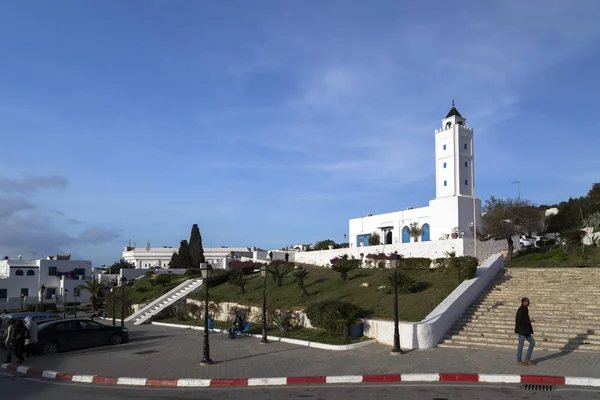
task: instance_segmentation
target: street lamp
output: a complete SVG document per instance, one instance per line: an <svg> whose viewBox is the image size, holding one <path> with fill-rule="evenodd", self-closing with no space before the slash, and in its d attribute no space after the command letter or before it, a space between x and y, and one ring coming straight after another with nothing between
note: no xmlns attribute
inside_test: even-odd
<svg viewBox="0 0 600 400"><path fill-rule="evenodd" d="M66 305L68 289L66 288L64 288L63 291L63 319L66 319Z"/></svg>
<svg viewBox="0 0 600 400"><path fill-rule="evenodd" d="M121 320L121 327L123 327L125 326L124 322L125 306L125 286L127 282L127 278L124 276L122 276L121 281L122 291Z"/></svg>
<svg viewBox="0 0 600 400"><path fill-rule="evenodd" d="M262 265L260 269L260 273L263 280L263 294L262 317L262 338L260 342L265 344L269 343L267 339L267 327L266 310L267 304L266 300L267 274L267 265Z"/></svg>
<svg viewBox="0 0 600 400"><path fill-rule="evenodd" d="M111 287L110 291L112 295L112 325L115 326L116 324L116 280L112 278L111 283Z"/></svg>
<svg viewBox="0 0 600 400"><path fill-rule="evenodd" d="M400 257L397 251L395 251L392 256L392 265L394 268L394 346L391 352L392 355L396 355L401 354L400 342L399 333L399 322L398 299L398 266Z"/></svg>
<svg viewBox="0 0 600 400"><path fill-rule="evenodd" d="M77 288L75 288L73 294L75 304L74 311L74 317L76 320L77 316L77 310L78 306L77 302L77 298L79 295L79 289Z"/></svg>
<svg viewBox="0 0 600 400"><path fill-rule="evenodd" d="M24 299L25 295L22 291L20 295L21 299L21 310L23 310L24 306Z"/></svg>
<svg viewBox="0 0 600 400"><path fill-rule="evenodd" d="M210 358L209 333L208 324L209 315L208 306L209 297L208 296L208 280L212 275L213 269L211 265L206 263L200 263L200 268L202 277L204 281L203 283L205 288L204 315L204 335L203 352L203 356L200 365L207 365L212 364L212 360Z"/></svg>
<svg viewBox="0 0 600 400"><path fill-rule="evenodd" d="M40 311L43 311L43 304L44 296L46 289L45 285L42 285L40 288Z"/></svg>

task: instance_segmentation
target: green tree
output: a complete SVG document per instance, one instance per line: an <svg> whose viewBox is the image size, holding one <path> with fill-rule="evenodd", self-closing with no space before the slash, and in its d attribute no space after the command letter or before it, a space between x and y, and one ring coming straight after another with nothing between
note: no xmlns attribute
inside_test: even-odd
<svg viewBox="0 0 600 400"><path fill-rule="evenodd" d="M369 237L368 242L369 246L376 246L381 244L381 239L380 235L376 232L373 232Z"/></svg>
<svg viewBox="0 0 600 400"><path fill-rule="evenodd" d="M245 285L247 284L248 280L248 279L242 270L235 270L229 277L229 283L233 285L238 286L240 289L240 294L245 294Z"/></svg>
<svg viewBox="0 0 600 400"><path fill-rule="evenodd" d="M298 286L302 291L302 296L308 296L309 294L306 289L304 280L310 272L303 267L300 267L293 270L292 274L296 279Z"/></svg>
<svg viewBox="0 0 600 400"><path fill-rule="evenodd" d="M202 238L197 224L194 224L191 231L189 243L189 249L193 263L192 268L199 268L201 263L205 263L204 251L202 244Z"/></svg>
<svg viewBox="0 0 600 400"><path fill-rule="evenodd" d="M528 234L529 231L537 231L541 230L544 219L543 213L528 200L522 199L498 199L493 196L484 203L483 229L486 239L507 240L508 246L507 260L512 258L514 249L513 236Z"/></svg>
<svg viewBox="0 0 600 400"><path fill-rule="evenodd" d="M421 236L422 232L422 230L417 222L414 222L410 224L409 230L410 236L415 240L413 241L417 242Z"/></svg>
<svg viewBox="0 0 600 400"><path fill-rule="evenodd" d="M343 281L347 280L348 273L354 270L359 268L360 260L354 258L350 259L346 253L341 258L337 258L332 260L332 264L331 269L336 272L340 273L340 275Z"/></svg>
<svg viewBox="0 0 600 400"><path fill-rule="evenodd" d="M268 272L272 275L277 287L281 287L284 277L293 271L293 265L289 263L285 263L285 262L281 260L277 260L270 263L268 267Z"/></svg>
<svg viewBox="0 0 600 400"><path fill-rule="evenodd" d="M338 246L334 241L330 239L325 239L327 240L322 240L317 242L312 246L311 250L316 250L314 251L321 250L328 250L329 246L333 246L334 249L338 247Z"/></svg>
<svg viewBox="0 0 600 400"><path fill-rule="evenodd" d="M99 303L99 298L103 293L105 286L101 283L97 281L90 281L85 281L85 285L80 285L76 287L76 289L89 291L90 297L90 303L91 301L93 311L97 310Z"/></svg>
<svg viewBox="0 0 600 400"><path fill-rule="evenodd" d="M180 245L177 255L173 255L169 264L169 268L177 268L184 269L193 268L193 261L189 246L187 240L181 240Z"/></svg>
<svg viewBox="0 0 600 400"><path fill-rule="evenodd" d="M112 274L117 274L119 273L121 269L135 268L135 265L129 262L128 262L123 258L122 257L119 261L115 261L109 268L109 273Z"/></svg>

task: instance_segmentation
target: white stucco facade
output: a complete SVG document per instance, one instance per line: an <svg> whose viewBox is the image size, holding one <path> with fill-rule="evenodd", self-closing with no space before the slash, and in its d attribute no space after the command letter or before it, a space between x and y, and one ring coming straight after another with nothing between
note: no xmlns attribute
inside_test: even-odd
<svg viewBox="0 0 600 400"><path fill-rule="evenodd" d="M92 272L92 262L87 260L56 259L56 257L47 257L46 259L28 260L0 260L0 305L19 308L22 292L24 296L24 304L36 303L41 300L40 289L42 285L46 288L44 295L44 302L54 302L62 299L65 287L67 291L67 301L74 301L73 296L74 290L77 286L85 284L85 280L93 279ZM77 302L85 302L89 301L89 293L81 289Z"/></svg>
<svg viewBox="0 0 600 400"><path fill-rule="evenodd" d="M374 233L380 234L381 244L390 245L407 244L415 241L410 234L410 225L416 223L423 233L417 238L419 242L447 240L453 237L464 238L473 237L474 225L477 229L481 229L481 201L474 196L475 188L473 180L474 174L474 130L465 125L466 119L453 107L442 121L442 128L435 131L435 163L436 179L435 186L436 196L426 207L410 208L400 211L350 219L349 224L349 244L351 248L368 246L369 237Z"/></svg>
<svg viewBox="0 0 600 400"><path fill-rule="evenodd" d="M138 248L130 246L125 246L123 251L122 256L127 262L134 264L136 268L167 268L173 254L178 252L178 248L168 246L153 248L148 245L144 248ZM220 247L218 248L204 248L204 255L207 263L216 264L222 259L229 256L233 253L235 258L244 257L253 257L254 248L246 248Z"/></svg>

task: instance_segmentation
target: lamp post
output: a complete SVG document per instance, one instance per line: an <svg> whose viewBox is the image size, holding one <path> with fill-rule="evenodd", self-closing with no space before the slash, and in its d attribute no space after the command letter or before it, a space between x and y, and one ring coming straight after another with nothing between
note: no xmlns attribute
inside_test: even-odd
<svg viewBox="0 0 600 400"><path fill-rule="evenodd" d="M74 318L77 319L77 310L78 306L77 302L77 298L79 295L79 289L77 288L75 288L73 294L75 304L74 311Z"/></svg>
<svg viewBox="0 0 600 400"><path fill-rule="evenodd" d="M112 294L112 325L115 326L116 324L116 281L114 278L111 282L111 287L110 291Z"/></svg>
<svg viewBox="0 0 600 400"><path fill-rule="evenodd" d="M24 306L24 298L25 296L23 292L22 291L20 295L21 299L21 310L23 310Z"/></svg>
<svg viewBox="0 0 600 400"><path fill-rule="evenodd" d="M69 289L65 288L63 290L63 319L66 319L66 315L67 315L66 311L66 307L67 297L68 290Z"/></svg>
<svg viewBox="0 0 600 400"><path fill-rule="evenodd" d="M125 310L125 286L127 282L127 278L123 275L121 279L122 292L121 317L121 327L125 326L124 322L125 316L124 318Z"/></svg>
<svg viewBox="0 0 600 400"><path fill-rule="evenodd" d="M396 355L401 354L399 332L399 322L398 299L398 262L400 258L396 250L393 255L394 277L394 346L391 352L392 355Z"/></svg>
<svg viewBox="0 0 600 400"><path fill-rule="evenodd" d="M200 268L202 276L205 289L204 314L204 335L203 352L203 356L200 365L207 365L212 364L212 360L210 358L209 333L208 324L209 313L208 308L208 303L209 299L208 294L208 279L212 276L213 269L211 265L206 263L200 263Z"/></svg>
<svg viewBox="0 0 600 400"><path fill-rule="evenodd" d="M43 311L43 304L44 296L46 289L45 285L42 285L40 288L40 311Z"/></svg>
<svg viewBox="0 0 600 400"><path fill-rule="evenodd" d="M260 269L260 273L263 280L263 294L262 317L262 338L260 342L264 344L269 343L267 339L267 325L266 310L267 304L266 300L267 274L267 265L262 265Z"/></svg>

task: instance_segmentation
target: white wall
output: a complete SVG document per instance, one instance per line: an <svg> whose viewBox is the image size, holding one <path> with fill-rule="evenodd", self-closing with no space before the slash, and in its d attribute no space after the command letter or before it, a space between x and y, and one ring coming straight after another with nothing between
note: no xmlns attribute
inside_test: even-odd
<svg viewBox="0 0 600 400"><path fill-rule="evenodd" d="M402 243L402 227L408 227L412 222L417 222L420 227L427 222L431 225L431 216L429 207L420 207L396 212L374 215L351 219L349 222L349 247L358 247L357 240L357 235L370 234L377 232L380 236L382 244L385 240L383 227L392 227L392 244L397 244Z"/></svg>
<svg viewBox="0 0 600 400"><path fill-rule="evenodd" d="M417 323L403 322L399 324L401 348L406 350L415 349L427 349L435 347L457 320L504 266L504 258L500 255L494 255L478 267L476 278L463 282L424 319ZM364 335L375 338L381 343L393 345L394 325L393 321L364 319L365 326Z"/></svg>
<svg viewBox="0 0 600 400"><path fill-rule="evenodd" d="M128 280L134 280L144 275L148 272L152 272L156 274L165 274L182 275L186 273L186 269L158 269L154 270L148 269L138 269L129 268L125 269L121 269L120 276L124 276Z"/></svg>
<svg viewBox="0 0 600 400"><path fill-rule="evenodd" d="M440 241L416 242L405 244L359 247L318 251L302 252L295 253L295 262L300 263L328 266L331 259L346 254L353 256L358 259L362 258L359 254L363 253L365 257L368 254L384 253L389 254L396 251L405 257L419 257L438 258L445 257L445 252L455 252L458 256L463 255L463 250L462 239L451 239Z"/></svg>

